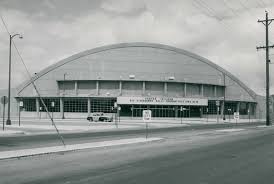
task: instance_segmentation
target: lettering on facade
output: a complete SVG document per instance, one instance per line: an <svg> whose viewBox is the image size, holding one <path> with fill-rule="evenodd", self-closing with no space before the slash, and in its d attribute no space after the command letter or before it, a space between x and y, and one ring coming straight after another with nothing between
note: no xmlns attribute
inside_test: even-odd
<svg viewBox="0 0 274 184"><path fill-rule="evenodd" d="M117 99L117 103L120 104L135 104L154 105L198 105L207 106L208 104L208 100L206 99L185 98L181 98L165 97L118 97Z"/></svg>

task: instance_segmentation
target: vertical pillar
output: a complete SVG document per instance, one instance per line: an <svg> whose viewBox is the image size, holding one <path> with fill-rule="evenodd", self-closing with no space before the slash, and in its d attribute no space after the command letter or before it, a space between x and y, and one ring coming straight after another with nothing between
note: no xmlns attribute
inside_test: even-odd
<svg viewBox="0 0 274 184"><path fill-rule="evenodd" d="M187 85L188 84L184 83L184 95L186 98L187 94L186 95L187 92Z"/></svg>
<svg viewBox="0 0 274 184"><path fill-rule="evenodd" d="M88 116L90 116L91 111L90 106L91 108L91 100L88 96L88 101L87 105L88 111Z"/></svg>
<svg viewBox="0 0 274 184"><path fill-rule="evenodd" d="M78 83L79 82L75 81L75 94L77 97L78 93Z"/></svg>
<svg viewBox="0 0 274 184"><path fill-rule="evenodd" d="M214 89L214 97L217 97L217 86L215 84Z"/></svg>
<svg viewBox="0 0 274 184"><path fill-rule="evenodd" d="M142 95L145 95L145 81L143 81L143 82Z"/></svg>
<svg viewBox="0 0 274 184"><path fill-rule="evenodd" d="M201 91L200 89L200 96L202 96L203 98L204 94L204 85L202 83L200 86Z"/></svg>
<svg viewBox="0 0 274 184"><path fill-rule="evenodd" d="M167 96L167 92L168 88L167 90L168 86L166 85L168 85L166 81L164 84L164 95Z"/></svg>
<svg viewBox="0 0 274 184"><path fill-rule="evenodd" d="M221 104L220 108L221 108L220 110L221 112L220 111L221 115L222 118L225 112L225 108L223 107L225 107L225 103L223 101L219 102L221 103L220 106Z"/></svg>
<svg viewBox="0 0 274 184"><path fill-rule="evenodd" d="M191 106L188 106L189 111L188 109L189 113L189 119L191 116L190 110Z"/></svg>
<svg viewBox="0 0 274 184"><path fill-rule="evenodd" d="M179 117L178 116L178 106L175 106L175 118Z"/></svg>
<svg viewBox="0 0 274 184"><path fill-rule="evenodd" d="M96 95L99 95L99 81L96 81Z"/></svg>
<svg viewBox="0 0 274 184"><path fill-rule="evenodd" d="M36 108L37 118L39 118L40 106L39 102L39 98L37 96L36 101Z"/></svg>
<svg viewBox="0 0 274 184"><path fill-rule="evenodd" d="M247 105L247 113L249 120L251 117L251 105L250 101Z"/></svg>
<svg viewBox="0 0 274 184"><path fill-rule="evenodd" d="M123 95L122 94L122 81L120 81L119 84L119 96Z"/></svg>
<svg viewBox="0 0 274 184"><path fill-rule="evenodd" d="M256 119L260 119L258 118L259 116L259 112L258 108L259 110L257 103L253 104L254 108L253 106L254 110L254 118Z"/></svg>
<svg viewBox="0 0 274 184"><path fill-rule="evenodd" d="M134 107L132 104L131 111L131 117L133 120L133 115Z"/></svg>
<svg viewBox="0 0 274 184"><path fill-rule="evenodd" d="M240 108L240 102L237 102L236 111L237 112L239 112Z"/></svg>
<svg viewBox="0 0 274 184"><path fill-rule="evenodd" d="M60 118L61 116L63 120L64 118L64 105L63 101L64 101L62 97L60 99Z"/></svg>

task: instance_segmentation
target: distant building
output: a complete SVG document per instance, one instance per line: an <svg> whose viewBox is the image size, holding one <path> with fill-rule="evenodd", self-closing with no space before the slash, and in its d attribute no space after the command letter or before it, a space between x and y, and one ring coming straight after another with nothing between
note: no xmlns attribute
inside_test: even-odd
<svg viewBox="0 0 274 184"><path fill-rule="evenodd" d="M222 117L226 115L230 115L235 112L239 112L241 118L262 118L265 112L264 107L264 98L259 96L242 82L230 73L219 66L202 57L184 50L160 44L142 43L123 43L96 48L85 51L60 61L50 66L39 72L29 81L22 83L16 90L14 97L13 114L18 113L18 107L19 101L23 101L23 109L22 116L35 117L45 117L45 109L42 105L32 85L31 80L35 83L49 111L54 111L54 118L85 118L89 113L96 112L114 113L116 108L120 109L120 116L141 117L143 109L152 109L152 117L215 117L218 113Z"/></svg>

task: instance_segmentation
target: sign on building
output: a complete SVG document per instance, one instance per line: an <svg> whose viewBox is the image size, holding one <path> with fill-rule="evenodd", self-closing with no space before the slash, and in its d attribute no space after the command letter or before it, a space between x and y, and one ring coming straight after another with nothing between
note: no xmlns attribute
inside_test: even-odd
<svg viewBox="0 0 274 184"><path fill-rule="evenodd" d="M151 121L151 113L152 115L151 110L143 110L143 121L146 122Z"/></svg>
<svg viewBox="0 0 274 184"><path fill-rule="evenodd" d="M184 105L189 106L187 105L198 106L207 106L208 104L208 99L202 98L182 98L164 97L117 97L117 104L122 104L141 105L177 105L181 106Z"/></svg>

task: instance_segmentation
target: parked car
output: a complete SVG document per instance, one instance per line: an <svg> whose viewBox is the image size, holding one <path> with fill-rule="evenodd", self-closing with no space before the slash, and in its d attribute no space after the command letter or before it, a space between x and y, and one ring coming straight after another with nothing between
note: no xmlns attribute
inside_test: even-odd
<svg viewBox="0 0 274 184"><path fill-rule="evenodd" d="M87 117L87 120L91 122L93 121L96 122L100 121L107 122L112 122L113 120L113 119L112 115L101 113L103 112L95 112L97 113L92 113L91 115Z"/></svg>

